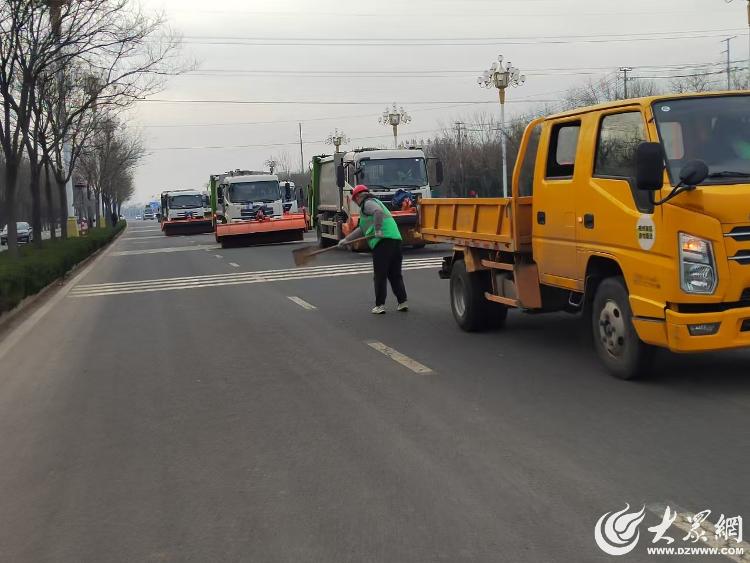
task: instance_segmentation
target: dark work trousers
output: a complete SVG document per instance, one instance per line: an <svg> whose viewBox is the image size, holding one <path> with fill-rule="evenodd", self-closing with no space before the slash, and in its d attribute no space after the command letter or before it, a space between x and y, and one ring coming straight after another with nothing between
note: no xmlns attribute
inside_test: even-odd
<svg viewBox="0 0 750 563"><path fill-rule="evenodd" d="M387 282L389 281L392 289L399 303L406 302L407 296L402 275L402 258L401 241L387 238L381 240L372 251L373 257L374 279L376 306L385 305L387 293Z"/></svg>

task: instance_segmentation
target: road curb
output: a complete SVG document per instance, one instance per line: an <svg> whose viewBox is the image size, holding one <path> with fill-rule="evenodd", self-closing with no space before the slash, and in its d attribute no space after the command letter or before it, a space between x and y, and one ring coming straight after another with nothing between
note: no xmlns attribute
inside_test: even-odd
<svg viewBox="0 0 750 563"><path fill-rule="evenodd" d="M120 231L105 245L81 261L76 264L67 272L60 277L52 281L45 287L35 294L24 298L16 307L0 315L0 341L3 339L4 335L12 330L17 323L18 318L25 312L33 309L47 299L53 297L56 292L63 289L71 278L72 279L78 271L86 267L112 246L123 233L127 231L127 226Z"/></svg>

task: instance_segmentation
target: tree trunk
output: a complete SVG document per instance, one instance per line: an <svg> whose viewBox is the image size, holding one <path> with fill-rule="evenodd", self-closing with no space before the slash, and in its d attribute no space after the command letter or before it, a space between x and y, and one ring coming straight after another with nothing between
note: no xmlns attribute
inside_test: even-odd
<svg viewBox="0 0 750 563"><path fill-rule="evenodd" d="M52 192L49 168L49 163L45 162L44 166L45 176L45 194L47 202L47 214L50 231L50 239L53 240L57 239L54 201Z"/></svg>
<svg viewBox="0 0 750 563"><path fill-rule="evenodd" d="M61 239L68 239L67 219L68 219L66 184L56 179L57 186L60 205L59 210L59 217L61 229Z"/></svg>
<svg viewBox="0 0 750 563"><path fill-rule="evenodd" d="M38 163L30 162L30 182L29 187L32 198L32 211L31 224L34 237L34 245L37 249L42 247L42 221L41 198L41 189L40 182L41 170Z"/></svg>
<svg viewBox="0 0 750 563"><path fill-rule="evenodd" d="M7 206L7 224L8 230L7 235L8 253L13 258L18 256L17 230L16 225L16 185L18 173L18 164L5 161L5 175L6 193L5 202Z"/></svg>
<svg viewBox="0 0 750 563"><path fill-rule="evenodd" d="M101 213L101 207L100 194L98 190L95 190L95 199L96 203L95 218L95 223L97 227L100 227Z"/></svg>

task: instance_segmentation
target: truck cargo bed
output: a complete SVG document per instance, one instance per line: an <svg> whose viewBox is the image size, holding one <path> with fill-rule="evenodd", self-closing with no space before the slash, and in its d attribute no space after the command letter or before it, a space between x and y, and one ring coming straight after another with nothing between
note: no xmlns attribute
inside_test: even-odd
<svg viewBox="0 0 750 563"><path fill-rule="evenodd" d="M531 197L513 199L509 198L434 198L421 200L419 205L420 225L420 232L425 241L440 242L450 242L454 244L514 252L530 251L531 239ZM517 218L514 222L514 214Z"/></svg>

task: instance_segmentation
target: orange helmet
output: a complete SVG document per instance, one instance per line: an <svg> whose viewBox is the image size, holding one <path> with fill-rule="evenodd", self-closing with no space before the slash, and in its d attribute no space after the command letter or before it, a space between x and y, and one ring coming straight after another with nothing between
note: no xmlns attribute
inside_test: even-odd
<svg viewBox="0 0 750 563"><path fill-rule="evenodd" d="M359 195L365 193L369 193L369 190L366 185L360 184L356 186L355 187L352 192L352 198L356 198Z"/></svg>

